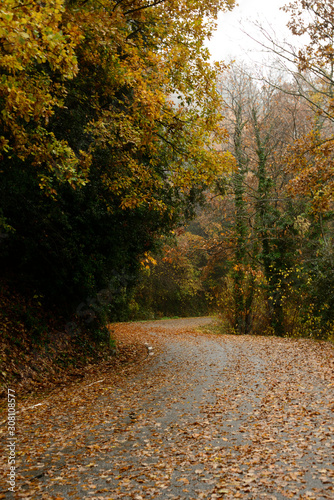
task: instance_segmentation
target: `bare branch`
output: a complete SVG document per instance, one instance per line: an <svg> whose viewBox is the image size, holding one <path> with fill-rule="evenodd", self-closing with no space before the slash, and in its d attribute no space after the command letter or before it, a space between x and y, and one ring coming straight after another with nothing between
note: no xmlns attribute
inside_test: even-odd
<svg viewBox="0 0 334 500"><path fill-rule="evenodd" d="M156 1L150 4L144 5L144 6L133 9L130 10L125 12L125 15L132 14L132 13L147 9L158 5L163 3L167 1L165 0L156 0Z"/></svg>

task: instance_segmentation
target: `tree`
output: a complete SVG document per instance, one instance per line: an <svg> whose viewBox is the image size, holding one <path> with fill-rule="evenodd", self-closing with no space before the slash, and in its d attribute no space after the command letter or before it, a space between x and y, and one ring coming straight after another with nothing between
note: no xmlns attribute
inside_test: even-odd
<svg viewBox="0 0 334 500"><path fill-rule="evenodd" d="M307 35L309 40L299 50L274 43L274 51L284 60L288 60L287 74L292 75L295 89L282 89L306 100L313 114L308 131L295 141L285 158L286 172L293 177L290 182L290 193L295 197L303 196L309 204L304 216L310 227L308 231L309 240L303 253L305 260L305 272L309 276L307 291L315 322L320 319L319 323L313 331L320 331L322 336L329 328L329 322L333 320L330 312L333 305L333 257L332 246L333 172L333 138L334 110L333 106L334 72L334 6L329 0L313 1L298 0L287 5L284 9L292 15L288 25L294 35L298 36Z"/></svg>
<svg viewBox="0 0 334 500"><path fill-rule="evenodd" d="M311 1L303 0L297 0L282 8L292 16L288 26L295 37L308 36L305 44L299 48L287 43L283 44L273 38L264 28L259 26L260 31L265 41L260 43L268 50L278 56L275 66L279 68L280 73L284 75L282 83L267 80L268 84L272 85L286 94L305 100L313 112L312 119L313 126L312 130L308 129L304 137L299 137L295 149L296 155L290 154L288 160L294 172L294 179L292 189L298 185L298 190L310 194L314 200L313 209L318 209L332 201L332 144L334 113L333 103L334 77L334 8L332 2L328 0ZM323 191L321 184L326 186ZM305 161L311 157L312 161ZM301 172L301 162L303 167Z"/></svg>
<svg viewBox="0 0 334 500"><path fill-rule="evenodd" d="M220 98L213 85L217 69L210 67L208 51L203 48L203 41L212 31L218 9L231 7L233 2L218 0L207 2L171 1L146 3L141 0L100 2L74 0L43 8L35 1L31 11L21 2L11 3L7 30L3 36L10 39L10 29L16 32L11 22L23 25L24 39L29 39L33 15L39 20L38 29L33 33L34 47L44 53L37 59L29 51L30 44L20 46L22 67L6 68L6 78L15 82L15 88L24 90L32 101L26 120L20 106L9 121L3 112L2 182L0 186L2 215L0 220L5 231L13 230L0 246L1 258L10 277L13 269L20 269L20 281L40 289L53 301L71 308L108 285L115 273L136 276L141 255L154 247L160 236L186 220L201 197L201 192L231 162L231 156L214 148L215 137L221 141L225 131L218 124L221 117L219 110ZM58 58L49 56L47 37L57 42ZM39 95L45 79L45 97L39 108ZM36 75L36 92L28 94L33 82L32 75ZM8 99L0 102L5 111ZM19 128L21 140L17 140L15 133Z"/></svg>
<svg viewBox="0 0 334 500"><path fill-rule="evenodd" d="M233 142L229 146L236 157L237 167L231 178L231 187L234 206L234 222L231 236L234 242L233 270L235 319L234 328L241 333L247 333L252 330L253 301L259 290L259 269L263 274L262 286L265 296L270 327L278 335L283 336L285 332L284 309L284 298L286 294L286 277L291 278L292 254L296 244L294 222L298 212L298 204L294 204L286 190L288 177L281 167L281 160L303 121L295 116L289 116L287 110L294 111L295 105L288 103L285 94L251 76L243 67L232 66L229 74L219 82L227 110L226 115L229 120L228 129Z"/></svg>
<svg viewBox="0 0 334 500"><path fill-rule="evenodd" d="M2 151L4 156L16 154L22 160L29 157L37 169L42 187L55 194L54 177L60 181L80 185L86 181L94 147L100 147L112 142L115 149L114 162L121 166L126 164L122 178L116 183L108 180L110 190L127 191L122 204L133 205L141 195L156 189L160 182L140 160L144 153L149 155L152 166L160 161L163 150L173 175L169 176L185 190L195 171L200 183L221 164L216 152L210 151L211 132L217 117L217 96L211 83L214 73L208 61L208 53L203 47L203 40L212 33L214 19L218 9L232 6L233 2L222 0L210 1L204 8L200 2L175 2L171 0L146 4L142 1L119 2L109 1L102 5L94 0L66 2L59 1L40 6L39 2L32 2L32 8L19 1L10 1L2 15L4 24L2 31L3 68L6 75L2 84L3 109ZM90 108L95 111L85 122L86 135L91 138L84 148L75 147L51 131L48 123L58 109L65 110L69 99L67 82L77 74L79 82L86 81L86 91L90 91ZM131 197L132 176L142 179L146 188ZM176 107L169 97L177 92L189 105ZM82 86L77 89L75 97L85 103L85 96L79 96ZM196 168L185 168L184 157ZM189 133L193 140L185 139Z"/></svg>
<svg viewBox="0 0 334 500"><path fill-rule="evenodd" d="M246 195L246 177L249 170L250 158L246 150L244 142L245 131L249 127L248 104L253 89L251 78L247 77L242 68L234 67L229 74L229 78L220 82L220 89L222 93L230 122L229 128L233 151L236 161L236 167L231 178L231 186L233 191L235 226L233 237L235 241L235 248L233 272L235 313L234 321L236 330L240 333L250 333L252 318L253 283L248 283L248 273L250 262L249 255L248 214Z"/></svg>

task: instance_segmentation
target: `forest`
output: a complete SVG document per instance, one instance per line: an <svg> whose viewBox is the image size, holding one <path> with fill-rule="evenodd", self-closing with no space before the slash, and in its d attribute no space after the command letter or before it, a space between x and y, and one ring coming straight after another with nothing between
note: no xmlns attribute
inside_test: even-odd
<svg viewBox="0 0 334 500"><path fill-rule="evenodd" d="M113 348L107 327L110 322L218 314L222 333L266 335L333 340L334 330L333 190L334 184L334 7L330 0L295 0L284 8L291 18L288 27L297 40L307 34L307 42L298 48L272 39L264 29L258 33L273 56L271 67L251 68L239 61L212 63L205 42L214 33L218 12L233 9L235 0L35 0L2 0L0 11L0 158L0 324L2 361L23 352L33 357L44 346L71 341L91 350ZM67 363L58 347L57 363Z"/></svg>

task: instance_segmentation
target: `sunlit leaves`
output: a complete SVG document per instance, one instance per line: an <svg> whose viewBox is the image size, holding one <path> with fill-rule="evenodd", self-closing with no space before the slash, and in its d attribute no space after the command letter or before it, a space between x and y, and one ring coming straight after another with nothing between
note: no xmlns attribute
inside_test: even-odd
<svg viewBox="0 0 334 500"><path fill-rule="evenodd" d="M227 168L232 159L227 153L219 152L213 141L222 142L226 132L219 126L220 114L220 99L215 89L216 69L210 67L208 53L203 46L203 39L210 34L218 9L232 6L231 2L219 1L211 2L204 7L201 2L182 2L166 1L150 7L142 2L110 2L102 6L93 0L77 8L69 9L68 16L72 24L77 23L86 40L78 47L78 57L80 72L77 78L81 85L90 80L92 118L84 129L93 139L88 151L94 156L94 151L103 150L108 154L110 167L103 171L103 181L111 197L119 197L122 208L132 208L148 205L161 211L165 210L164 203L157 194L163 187L187 194L193 185L202 187L211 182L217 175Z"/></svg>
<svg viewBox="0 0 334 500"><path fill-rule="evenodd" d="M1 70L0 89L1 108L0 123L0 154L15 155L22 160L31 157L33 163L40 168L42 164L54 172L57 177L66 177L68 182L75 184L80 176L77 172L72 176L71 169L77 171L79 162L74 153L66 144L47 132L47 125L56 107L62 105L64 95L63 81L71 79L77 74L78 70L75 48L81 37L78 27L70 23L64 24L63 19L65 8L63 0L47 1L42 4L34 1L27 3L16 0L1 1L0 16L0 66Z"/></svg>

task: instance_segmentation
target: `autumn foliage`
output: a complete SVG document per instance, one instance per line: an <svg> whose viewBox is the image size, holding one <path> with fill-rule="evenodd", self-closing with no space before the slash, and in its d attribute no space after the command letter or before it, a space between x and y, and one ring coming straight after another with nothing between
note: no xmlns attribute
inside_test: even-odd
<svg viewBox="0 0 334 500"><path fill-rule="evenodd" d="M42 3L11 0L2 4L0 31L0 63L2 78L0 83L1 191L0 221L2 233L0 255L5 277L25 289L42 295L46 303L60 306L75 313L82 301L87 301L102 289L113 287L114 276L126 276L124 288L128 290L133 286L142 255L160 243L160 236L181 224L190 216L204 189L229 166L232 156L218 147L227 134L221 123L220 98L214 84L219 65L212 67L203 42L212 33L218 10L232 8L233 1L215 0L206 3L168 0L159 2L127 1L62 1ZM113 310L117 317L121 316L114 303Z"/></svg>
<svg viewBox="0 0 334 500"><path fill-rule="evenodd" d="M54 307L99 331L110 317L116 320L172 314L200 314L219 309L233 333L272 333L282 336L299 333L322 336L331 329L332 291L326 296L324 290L332 287L332 276L333 130L333 46L329 35L334 23L331 2L294 2L285 8L290 14L290 30L297 36L309 33L309 42L301 49L284 53L295 69L289 75L273 74L255 78L246 67L211 62L204 42L213 32L219 11L233 8L233 0L155 1L132 0L31 2L5 0L0 11L0 152L1 156L0 251L2 278L24 293L40 296L43 306ZM177 246L169 236L182 227Z"/></svg>

